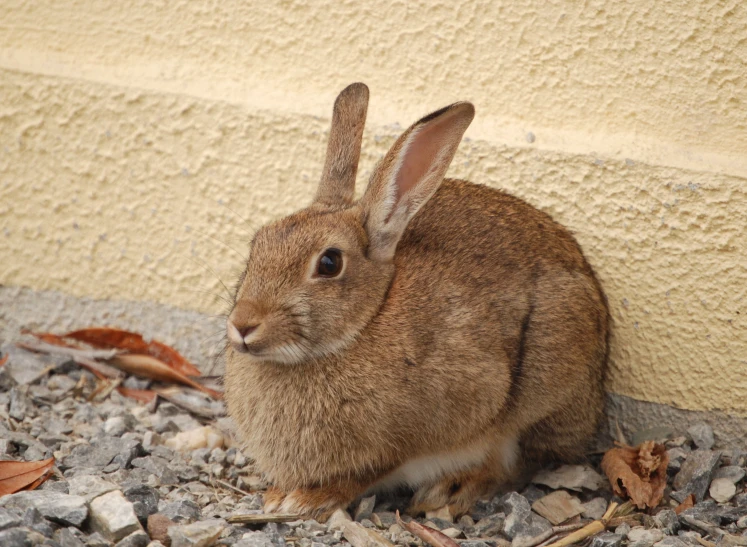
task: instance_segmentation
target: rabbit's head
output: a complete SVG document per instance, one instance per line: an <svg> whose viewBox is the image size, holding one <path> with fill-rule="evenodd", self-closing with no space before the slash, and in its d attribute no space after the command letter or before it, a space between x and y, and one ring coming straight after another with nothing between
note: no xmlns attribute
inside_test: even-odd
<svg viewBox="0 0 747 547"><path fill-rule="evenodd" d="M253 239L245 272L239 283L233 308L227 322L228 339L233 349L260 361L293 364L339 352L353 341L386 303L387 292L396 270L396 247L409 222L439 187L463 134L474 116L474 107L468 103L456 103L421 119L400 136L374 170L364 196L354 202L354 188L368 99L368 88L362 84L352 84L342 91L335 103L326 160L318 192L311 206L261 228Z"/></svg>

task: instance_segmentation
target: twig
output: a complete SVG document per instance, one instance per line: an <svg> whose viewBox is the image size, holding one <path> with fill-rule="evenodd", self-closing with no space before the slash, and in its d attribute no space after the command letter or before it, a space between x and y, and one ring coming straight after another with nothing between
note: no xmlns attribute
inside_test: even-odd
<svg viewBox="0 0 747 547"><path fill-rule="evenodd" d="M605 531L607 523L610 520L618 506L617 502L612 502L605 513L600 520L596 520L588 524L582 528L551 544L547 547L566 547L599 533Z"/></svg>
<svg viewBox="0 0 747 547"><path fill-rule="evenodd" d="M715 543L704 539L698 536L695 536L695 539L704 547L716 547Z"/></svg>
<svg viewBox="0 0 747 547"><path fill-rule="evenodd" d="M250 514L236 515L226 518L227 522L234 524L254 524L277 523L291 522L301 519L301 515L289 514L278 514Z"/></svg>
<svg viewBox="0 0 747 547"><path fill-rule="evenodd" d="M81 357L87 359L110 359L123 352L115 349L110 350L80 349L54 345L39 341L30 341L25 342L18 342L16 345L21 348L38 353L43 353L65 355L72 358Z"/></svg>
<svg viewBox="0 0 747 547"><path fill-rule="evenodd" d="M85 368L87 368L93 372L95 371L108 378L116 379L125 377L125 373L109 365L98 362L93 359L81 356L73 357L73 361Z"/></svg>
<svg viewBox="0 0 747 547"><path fill-rule="evenodd" d="M217 479L214 479L214 482L223 487L229 489L246 496L250 496L252 494L251 493L243 490L237 487L236 487L225 481Z"/></svg>
<svg viewBox="0 0 747 547"><path fill-rule="evenodd" d="M206 405L202 406L188 402L172 393L173 388L168 388L164 389L153 389L158 395L175 405L180 407L197 416L211 420L227 415L224 408L220 410L214 409Z"/></svg>
<svg viewBox="0 0 747 547"><path fill-rule="evenodd" d="M682 514L680 517L689 527L698 529L712 536L719 537L727 533L715 526L709 524L693 517L689 515Z"/></svg>
<svg viewBox="0 0 747 547"><path fill-rule="evenodd" d="M102 401L108 397L114 389L120 385L122 381L122 378L115 378L107 381L103 381L101 386L95 389L88 398L89 403L95 399Z"/></svg>

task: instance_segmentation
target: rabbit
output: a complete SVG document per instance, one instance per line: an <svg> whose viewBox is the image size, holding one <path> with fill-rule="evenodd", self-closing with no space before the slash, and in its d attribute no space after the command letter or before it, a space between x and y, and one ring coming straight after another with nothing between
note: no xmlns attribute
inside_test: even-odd
<svg viewBox="0 0 747 547"><path fill-rule="evenodd" d="M264 496L264 511L291 513L323 519L366 493L407 486L414 491L410 510L417 513L446 507L454 517L466 513L479 497L490 495L547 462L580 460L603 415L603 385L608 353L609 314L603 289L573 236L547 214L502 191L464 181L443 178L474 115L474 105L461 101L429 114L407 129L378 163L360 200L353 197L369 94L366 85L357 82L344 89L336 99L323 174L313 204L259 229L253 239L244 274L240 277L227 325L225 400L245 446L271 484Z"/></svg>

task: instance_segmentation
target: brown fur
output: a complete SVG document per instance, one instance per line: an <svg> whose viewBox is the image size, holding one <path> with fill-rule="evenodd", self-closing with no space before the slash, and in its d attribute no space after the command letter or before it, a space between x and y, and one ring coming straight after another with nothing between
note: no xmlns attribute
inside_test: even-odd
<svg viewBox="0 0 747 547"><path fill-rule="evenodd" d="M604 295L587 261L570 233L548 216L519 199L488 187L442 177L474 112L470 104L458 103L419 121L400 138L374 172L366 194L358 203L348 202L349 188L319 190L325 197L308 208L261 229L256 236L229 322L237 328L260 325L251 341L228 346L225 399L254 459L275 486L266 499L268 509L322 516L345 505L412 459L485 446L480 462L433 478L420 485L414 501L418 510L448 504L455 515L466 511L475 499L517 477L531 465L549 460L571 460L581 458L602 414L602 385L607 356L608 314ZM343 251L344 272L336 279L311 278L319 254L331 246ZM339 125L331 134L328 155L349 144ZM336 184L353 184L356 166L350 166L340 178ZM506 455L511 441L521 450L515 466ZM349 101L363 101L363 92L348 93ZM347 111L365 114L364 106L347 105ZM326 173L320 186L329 185Z"/></svg>

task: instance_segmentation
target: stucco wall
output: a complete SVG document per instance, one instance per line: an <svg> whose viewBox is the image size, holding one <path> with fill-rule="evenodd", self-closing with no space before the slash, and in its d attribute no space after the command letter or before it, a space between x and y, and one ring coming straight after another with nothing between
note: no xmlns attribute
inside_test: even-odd
<svg viewBox="0 0 747 547"><path fill-rule="evenodd" d="M542 0L523 2L337 2L293 3L224 1L102 6L74 0L40 3L6 0L0 25L0 282L105 299L150 300L209 313L223 311L221 278L229 287L239 273L252 228L309 202L321 169L331 106L337 91L353 80L367 81L372 93L359 182L362 186L373 165L402 128L421 115L455 100L473 100L478 113L450 173L511 191L552 214L575 232L609 294L615 329L610 390L624 395L693 410L720 410L747 417L747 64L747 11L742 2L671 1L587 2L582 5Z"/></svg>

